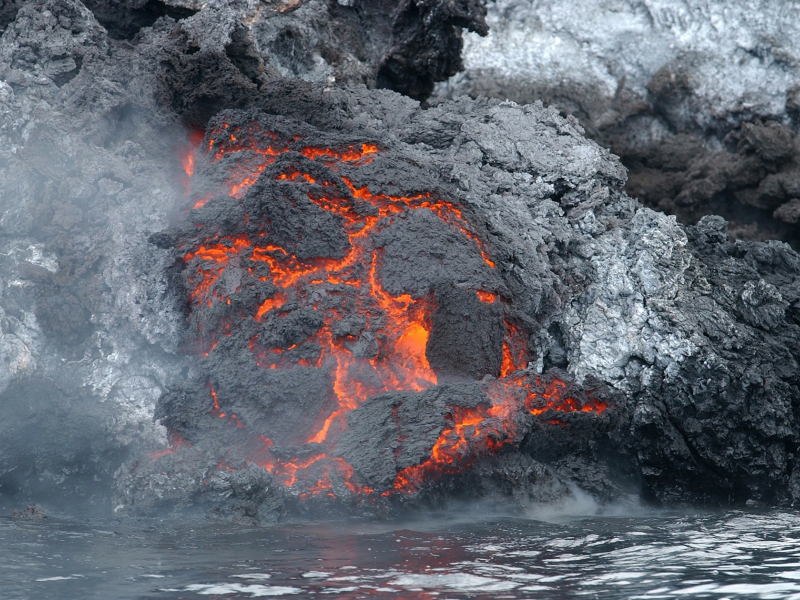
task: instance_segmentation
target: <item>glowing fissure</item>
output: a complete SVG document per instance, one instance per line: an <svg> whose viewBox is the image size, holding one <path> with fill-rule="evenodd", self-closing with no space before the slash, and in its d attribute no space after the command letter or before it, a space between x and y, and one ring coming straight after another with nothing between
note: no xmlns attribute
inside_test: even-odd
<svg viewBox="0 0 800 600"><path fill-rule="evenodd" d="M332 475L336 473L350 493L369 495L374 493L372 488L354 483L355 475L353 468L345 461L339 457L332 457L324 452L319 452L302 459L280 460L274 456L271 449L274 445L271 439L260 435L262 447L256 454L257 458L254 462L264 468L278 479L285 487L292 488L298 481L298 472L314 471L313 477L317 477L312 484L307 486L306 491L299 494L300 500L321 493L336 497Z"/></svg>
<svg viewBox="0 0 800 600"><path fill-rule="evenodd" d="M575 412L602 414L608 407L606 403L589 396L580 397L568 393L566 383L556 378L545 384L539 376L529 378L522 374L487 384L485 390L491 404L470 408L454 406L447 416L447 424L433 446L430 457L421 464L403 469L397 475L392 489L383 492L383 497L396 493L410 494L420 490L425 482L435 481L443 476L460 473L469 468L476 460L499 451L504 447L517 445L521 440L517 416L520 411L526 411L534 416L549 414L553 411L568 413ZM558 419L550 419L546 422L551 425L566 425L565 421Z"/></svg>
<svg viewBox="0 0 800 600"><path fill-rule="evenodd" d="M185 175L182 181L184 189L187 195L191 195L191 179L194 173L196 157L205 133L201 130L194 130L189 134L186 146L182 149L181 156L181 162Z"/></svg>
<svg viewBox="0 0 800 600"><path fill-rule="evenodd" d="M526 336L513 324L505 320L505 332L500 377L503 378L508 376L519 370L524 369L527 365L528 350Z"/></svg>
<svg viewBox="0 0 800 600"><path fill-rule="evenodd" d="M172 454L178 450L185 447L189 447L192 446L177 433L174 432L170 434L167 448L161 450L157 450L150 453L151 459L155 460L167 455Z"/></svg>
<svg viewBox="0 0 800 600"><path fill-rule="evenodd" d="M308 193L309 199L324 210L336 213L343 218L350 242L349 250L341 260L317 259L313 261L301 261L278 245L255 242L244 236L216 239L185 255L184 262L196 265L195 275L190 277L192 302L210 305L214 299L229 303L229 298L219 293L214 286L234 257L269 265L270 282L283 290L262 303L255 316L258 321L282 306L292 297L297 298L306 286L325 283L354 286L363 292L359 295L360 311L381 314L384 325L380 355L368 360L353 357L342 342L330 330L338 315L326 315L324 327L309 340L321 343L322 350L315 366L324 366L326 360L334 361L334 387L340 407L324 419L319 429L308 441L323 443L331 432L331 425L372 395L393 390L422 390L438 382L425 357L428 330L425 299L414 299L407 295L393 296L384 290L377 274L380 251L371 247L371 233L391 223L391 217L409 209L429 208L450 209L456 212L448 220L466 232L466 223L458 210L448 203L433 201L429 193L408 197L372 194L366 186L359 188L346 178L342 178L352 195L376 208L377 214L362 216L354 212L347 198ZM234 174L229 181L229 195L240 198L275 158L288 148L277 149L271 145L264 150L244 141L247 137L233 130L224 148L218 144L212 160L218 161L231 152L248 152L262 159ZM342 151L325 148L304 147L300 153L312 160L319 159L333 167L338 161L365 165L379 149L375 145L362 144ZM257 338L250 341L260 366L270 367L275 365L274 352L259 347ZM318 182L309 174L292 169L278 176L278 180ZM360 371L363 377L353 377Z"/></svg>
<svg viewBox="0 0 800 600"><path fill-rule="evenodd" d="M273 452L273 440L261 435L261 447L250 460L263 467L290 490L302 479L301 498L322 494L337 496L345 489L352 494L373 495L372 488L357 483L353 468L341 458L329 455L340 433L346 428L346 415L369 398L388 391L422 391L437 384L437 377L428 362L426 351L435 301L432 296L415 298L408 294L394 295L385 290L379 276L384 250L373 245L372 235L391 224L394 217L408 210L427 210L474 242L488 268L496 267L457 206L424 193L408 197L372 193L367 186L359 187L344 176L339 177L352 197L372 206L371 214L359 214L351 200L336 192L337 186L291 166L274 179L310 186L308 199L323 210L340 216L350 244L343 257L302 260L261 233L255 240L247 235L213 236L182 257L188 270L189 300L192 309L220 302L231 304L230 296L239 290L221 292L219 282L231 265L252 275L265 263L270 274L258 276L279 289L248 317L260 322L280 317L289 305L307 306L315 286L325 286L329 294L344 285L355 292L355 304L349 310L366 318L365 330L376 340L374 352L353 354L350 335L336 335L337 309L310 306L322 316L323 325L307 339L285 348L263 347L255 334L248 345L259 367L274 369L298 365L326 368L331 374L336 406L318 417L314 432L306 440L312 450L303 458L281 458ZM541 380L532 388L519 376L510 376L526 367L528 353L525 336L515 325L506 322L501 378L487 394L492 404L475 408L451 407L446 425L426 462L399 472L392 488L381 495L417 492L425 480L460 471L470 466L478 457L518 442L514 416L522 409L537 417L550 411L603 413L606 404L561 396L562 388L554 381L542 390ZM240 200L276 158L290 149L278 146L276 134L254 130L255 124L246 131L223 124L205 145L206 159L215 163L232 154L236 165L227 180L227 194ZM344 163L356 167L370 163L380 148L366 143L342 149L303 147L298 153L334 172ZM211 413L242 429L247 429L235 414L226 413L213 386ZM183 159L190 193L200 145ZM315 359L293 358L292 352L309 343L320 349ZM495 292L475 290L479 300L490 305L501 300ZM253 141L255 132L272 140L265 148ZM204 357L216 349L215 338L204 342ZM211 195L195 200L194 209L206 205ZM528 393L521 401L520 388Z"/></svg>

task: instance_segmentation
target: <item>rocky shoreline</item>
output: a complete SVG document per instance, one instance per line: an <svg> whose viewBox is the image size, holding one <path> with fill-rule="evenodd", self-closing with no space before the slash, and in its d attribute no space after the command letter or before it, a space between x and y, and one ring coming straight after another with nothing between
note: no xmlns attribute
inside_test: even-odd
<svg viewBox="0 0 800 600"><path fill-rule="evenodd" d="M0 46L0 170L0 398L10 415L0 427L0 496L7 502L79 503L136 514L195 511L260 522L317 509L385 516L409 506L479 496L523 504L564 498L576 486L604 502L642 500L670 506L792 505L800 496L794 464L800 442L800 256L785 242L731 240L734 205L729 197L758 212L758 233L748 239L779 238L794 244L792 210L796 150L793 118L753 117L727 126L677 122L697 94L676 95L667 70L652 75L647 105L604 125L589 113L561 116L558 98L532 92L531 104L472 98L500 80L472 67L476 38L467 38L464 74L433 90L461 67L461 28L485 34L500 21L502 4L470 2L387 2L378 13L361 2L126 3L38 0L2 14ZM631 144L637 126L652 131L657 120L671 130L651 143ZM343 393L342 383L358 383L363 391Z"/></svg>

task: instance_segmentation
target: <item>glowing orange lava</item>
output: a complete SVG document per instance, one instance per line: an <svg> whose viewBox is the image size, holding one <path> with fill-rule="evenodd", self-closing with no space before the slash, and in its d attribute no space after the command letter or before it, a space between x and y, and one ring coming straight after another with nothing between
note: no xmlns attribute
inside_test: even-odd
<svg viewBox="0 0 800 600"><path fill-rule="evenodd" d="M271 449L274 445L271 439L261 436L262 447L257 453L257 457L254 462L272 474L284 485L290 489L298 483L298 472L304 473L314 467L316 480L306 487L306 491L299 494L300 499L304 499L310 496L325 493L334 497L333 488L332 473L336 473L349 491L353 494L373 494L372 488L354 483L355 475L353 468L340 457L331 457L323 452L318 452L303 459L282 460L274 456Z"/></svg>
<svg viewBox="0 0 800 600"><path fill-rule="evenodd" d="M476 290L476 294L479 300L485 303L490 304L494 303L497 299L497 294L492 293L481 290Z"/></svg>
<svg viewBox="0 0 800 600"><path fill-rule="evenodd" d="M500 374L501 378L506 377L517 371L524 369L527 365L528 355L527 340L525 335L514 325L506 321L505 323L506 331L504 340L501 370Z"/></svg>
<svg viewBox="0 0 800 600"><path fill-rule="evenodd" d="M182 256L187 272L189 308L196 311L220 303L230 304L239 289L225 273L230 267L240 279L242 271L278 289L259 301L256 311L242 316L265 325L278 321L295 305L313 309L321 318L322 326L306 339L284 347L272 347L255 333L248 345L258 366L274 369L301 365L329 370L336 404L317 416L314 430L308 437L304 457L287 458L274 452L272 440L261 435L252 461L268 470L279 482L303 498L314 495L373 494L372 488L360 484L351 465L330 453L346 424L347 414L377 394L392 391L422 391L439 382L426 357L435 301L432 295L417 297L389 294L380 278L384 250L373 244L373 234L391 225L396 216L407 211L427 210L472 241L489 269L496 265L458 207L427 192L410 196L393 196L356 185L337 170L368 165L382 149L368 142L334 149L298 145L299 135L288 145L278 144L278 135L259 130L257 124L242 128L223 123L210 133L202 158L228 166L225 193L240 200L280 155L293 151L326 169L331 176L305 172L295 165L274 176L277 185L307 186L307 198L320 209L341 218L349 244L340 258L302 259L264 234L213 235ZM501 377L487 393L489 403L475 408L450 407L445 426L426 461L398 472L393 487L381 495L419 491L424 481L468 468L478 457L521 441L516 421L522 410L535 417L555 412L604 412L606 403L563 395L564 383L554 380L547 384L521 376L528 362L527 336L519 326L506 322ZM353 350L357 335L338 331L339 310L313 299L338 294L347 289L348 312L365 317L364 329L375 343L369 352ZM246 430L237 415L226 413L214 387L210 386L212 414ZM230 335L230 327L204 333L201 321L197 331L206 336L201 355L214 353L220 333ZM182 160L188 178L194 173L201 144L195 139L195 149ZM477 299L490 305L501 301L497 293L476 289ZM206 206L214 194L193 199L195 210ZM315 348L316 356L294 357L301 348Z"/></svg>
<svg viewBox="0 0 800 600"><path fill-rule="evenodd" d="M521 410L527 410L532 416L547 415L552 411L568 413L577 412L602 414L608 407L606 403L586 395L581 399L566 394L568 384L556 378L545 384L540 377L536 376L529 380L519 376L495 382L493 388L486 391L493 404L474 408L451 407L451 414L447 415L447 424L432 448L430 457L421 464L403 469L397 475L392 489L382 492L383 497L398 492L408 494L419 491L425 482L438 479L444 475L460 473L466 470L479 458L496 453L505 446L519 443L520 433L517 429L517 413ZM558 419L548 419L547 424L565 426L565 422ZM524 393L525 399L521 404L519 390Z"/></svg>
<svg viewBox="0 0 800 600"><path fill-rule="evenodd" d="M350 243L349 250L342 259L320 259L303 262L280 246L251 240L245 236L216 238L184 256L184 262L195 266L191 279L190 300L210 306L213 300L229 302L229 298L214 287L225 269L236 258L269 265L270 282L283 290L262 303L254 318L261 320L291 299L304 296L308 287L325 282L336 285L348 285L359 290L360 311L380 314L384 323L380 356L371 359L353 358L344 341L333 335L332 328L339 315L325 315L325 325L310 341L320 342L323 348L316 365L333 364L334 388L340 406L326 416L322 416L318 430L308 441L320 443L328 439L334 424L338 424L336 431L342 431L344 415L372 395L393 390L422 390L438 382L429 365L425 353L429 330L427 309L430 303L428 299L415 299L408 295L393 296L383 289L378 273L381 252L371 247L369 234L391 223L392 217L406 210L425 208L432 209L446 221L465 231L467 226L460 211L449 203L433 200L429 193L406 197L371 193L367 187L358 187L346 178L342 178L352 195L376 208L376 214L364 216L354 211L348 199L309 190L308 198L324 210L336 213L343 218ZM259 160L245 160L243 168L235 172L229 181L229 196L240 198L279 154L289 150L270 145L265 149L254 147L237 131L231 131L224 147L219 144L212 160L217 161L238 152L256 156ZM299 152L311 160L321 160L331 166L340 161L363 166L379 151L377 145L363 144L343 150L305 147ZM260 365L270 368L274 366L276 351L261 347L255 337L250 345ZM318 181L309 174L292 169L279 175L276 179L313 184Z"/></svg>
<svg viewBox="0 0 800 600"><path fill-rule="evenodd" d="M278 309L285 304L286 300L285 296L281 292L277 292L274 297L266 299L259 308L256 314L256 320L260 320L265 314L274 309Z"/></svg>
<svg viewBox="0 0 800 600"><path fill-rule="evenodd" d="M186 146L181 150L181 162L185 175L182 182L187 196L191 194L191 179L194 174L196 156L205 134L203 130L193 130L189 135Z"/></svg>
<svg viewBox="0 0 800 600"><path fill-rule="evenodd" d="M555 379L549 383L542 392L531 392L525 402L525 406L532 414L537 416L551 410L561 412L593 412L601 415L608 407L606 403L590 397L583 402L574 397L567 394L566 390L567 386L565 382Z"/></svg>

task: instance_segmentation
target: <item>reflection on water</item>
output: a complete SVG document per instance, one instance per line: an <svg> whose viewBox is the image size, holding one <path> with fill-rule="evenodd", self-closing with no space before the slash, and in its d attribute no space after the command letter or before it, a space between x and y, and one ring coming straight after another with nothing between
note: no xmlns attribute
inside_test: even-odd
<svg viewBox="0 0 800 600"><path fill-rule="evenodd" d="M550 522L514 517L483 517L454 510L446 514L400 523L372 523L298 524L253 528L210 522L77 520L54 519L39 523L0 520L0 598L45 600L49 598L156 599L302 597L331 594L339 598L557 598L585 596L603 598L800 598L800 514L784 512L685 515L670 514L587 518Z"/></svg>

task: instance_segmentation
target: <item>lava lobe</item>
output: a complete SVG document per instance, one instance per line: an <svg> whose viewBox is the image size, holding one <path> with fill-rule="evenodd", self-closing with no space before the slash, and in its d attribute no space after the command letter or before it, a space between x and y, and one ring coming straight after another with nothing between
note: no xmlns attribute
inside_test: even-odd
<svg viewBox="0 0 800 600"><path fill-rule="evenodd" d="M225 111L212 120L202 140L197 135L183 159L188 218L170 230L154 235L151 241L176 252L175 285L184 299L187 328L185 351L197 355L201 365L191 383L162 397L157 413L175 441L171 447L152 456L155 461L198 445L217 460L214 470L264 469L288 496L301 501L312 497L389 499L416 495L424 488L468 470L483 458L520 446L533 429L564 429L574 413L600 417L609 406L608 400L566 382L565 374L538 376L527 371L529 335L514 317L513 305L481 225L441 187L424 166L374 141L324 134L298 122L254 112Z"/></svg>

